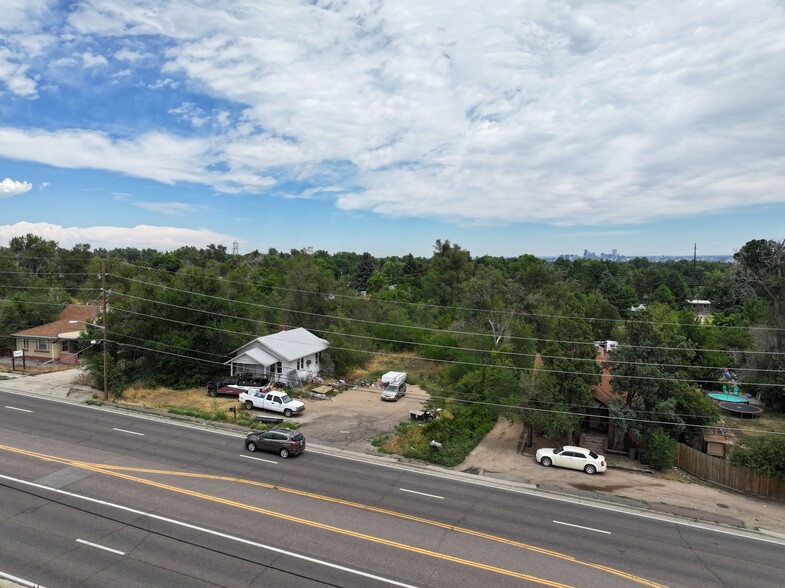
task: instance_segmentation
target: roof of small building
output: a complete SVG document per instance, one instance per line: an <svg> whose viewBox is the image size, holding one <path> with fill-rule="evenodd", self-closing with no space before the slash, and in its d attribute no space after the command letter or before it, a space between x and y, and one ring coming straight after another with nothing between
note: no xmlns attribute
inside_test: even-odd
<svg viewBox="0 0 785 588"><path fill-rule="evenodd" d="M235 350L233 354L240 352L246 355L254 348L260 348L269 353L290 362L325 350L329 348L329 342L316 336L306 329L301 327L296 329L286 330L257 338ZM231 362L236 362L238 358L234 358ZM262 365L270 365L265 363L266 357Z"/></svg>
<svg viewBox="0 0 785 588"><path fill-rule="evenodd" d="M31 328L12 334L13 337L62 338L61 335L69 335L65 338L74 338L73 333L77 334L86 327L85 323L95 321L99 313L99 307L92 305L85 305L69 304L61 311L59 319L55 321Z"/></svg>

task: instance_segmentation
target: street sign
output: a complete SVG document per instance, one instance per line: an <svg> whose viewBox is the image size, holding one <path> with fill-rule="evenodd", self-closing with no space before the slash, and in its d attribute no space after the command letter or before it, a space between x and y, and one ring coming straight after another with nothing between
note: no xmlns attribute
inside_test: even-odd
<svg viewBox="0 0 785 588"><path fill-rule="evenodd" d="M22 350L14 350L13 353L13 357L23 357L24 351Z"/></svg>

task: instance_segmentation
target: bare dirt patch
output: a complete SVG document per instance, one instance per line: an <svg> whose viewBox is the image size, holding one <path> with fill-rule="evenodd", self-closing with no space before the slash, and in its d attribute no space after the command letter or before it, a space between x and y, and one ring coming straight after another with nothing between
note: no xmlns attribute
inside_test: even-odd
<svg viewBox="0 0 785 588"><path fill-rule="evenodd" d="M530 483L545 488L597 492L644 503L655 510L752 529L764 529L785 534L785 505L776 501L751 497L711 486L677 469L656 474L622 469L631 465L626 458L620 458L618 467L614 467L614 456L608 456L609 468L606 473L589 477L581 472L557 468L546 468L537 464L534 458L536 447L524 449L522 455L516 451L522 425L500 420L457 470Z"/></svg>
<svg viewBox="0 0 785 588"><path fill-rule="evenodd" d="M405 396L394 402L381 401L381 386L353 387L336 395L330 400L318 400L303 394L296 396L306 405L303 414L291 417L291 421L300 424L300 429L311 442L364 451L375 451L370 442L376 436L392 432L399 423L410 418L410 411L420 409L430 396L416 385L409 385ZM165 409L170 406L185 409L196 409L206 412L228 412L229 407L235 407L239 413L246 410L234 397L209 397L204 389L195 389L176 391L164 388L134 388L127 389L121 402L153 409ZM275 416L275 413L253 410L252 415Z"/></svg>

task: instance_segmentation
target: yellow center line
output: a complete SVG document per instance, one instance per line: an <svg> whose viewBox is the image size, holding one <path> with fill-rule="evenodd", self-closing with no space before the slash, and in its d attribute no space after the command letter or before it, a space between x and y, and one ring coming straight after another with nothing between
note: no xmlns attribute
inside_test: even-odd
<svg viewBox="0 0 785 588"><path fill-rule="evenodd" d="M350 507L420 523L520 548L605 572L653 588L665 588L664 585L603 565L579 560L569 555L513 540L420 517L365 504L247 479L207 474L138 468L105 464L96 464L63 458L1 445L0 449L47 461L59 463L143 484L242 509L381 544L428 556L551 586L566 586L548 580L431 551L313 521L279 513L233 501L121 473L130 472L183 477L239 483L282 492Z"/></svg>

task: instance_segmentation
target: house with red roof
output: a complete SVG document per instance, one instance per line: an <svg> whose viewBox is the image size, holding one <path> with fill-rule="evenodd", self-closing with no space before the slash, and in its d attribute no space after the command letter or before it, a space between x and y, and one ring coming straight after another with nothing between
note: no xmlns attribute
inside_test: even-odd
<svg viewBox="0 0 785 588"><path fill-rule="evenodd" d="M24 352L25 359L44 362L51 361L77 365L78 359L77 341L81 332L85 329L87 325L96 321L99 314L99 306L70 304L63 309L58 320L11 334L16 341L15 350Z"/></svg>

